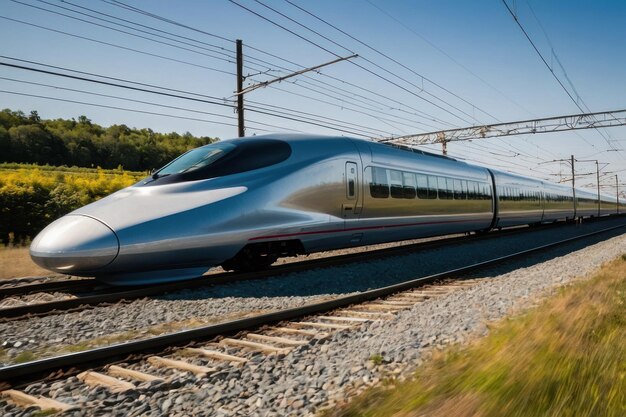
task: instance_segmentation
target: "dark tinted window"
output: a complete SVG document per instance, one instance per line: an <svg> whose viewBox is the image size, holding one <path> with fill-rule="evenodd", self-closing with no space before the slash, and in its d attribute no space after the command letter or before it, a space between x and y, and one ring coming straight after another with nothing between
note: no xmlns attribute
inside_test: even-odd
<svg viewBox="0 0 626 417"><path fill-rule="evenodd" d="M370 183L370 193L373 198L389 198L389 188L386 169L382 168L374 167L371 170L372 179Z"/></svg>
<svg viewBox="0 0 626 417"><path fill-rule="evenodd" d="M462 196L463 194L462 188L462 184L461 180L453 180L454 188L454 198L459 200L464 198Z"/></svg>
<svg viewBox="0 0 626 417"><path fill-rule="evenodd" d="M403 172L403 198L408 199L414 199L416 196L416 187L415 189L416 183L415 176L413 173L409 173Z"/></svg>
<svg viewBox="0 0 626 417"><path fill-rule="evenodd" d="M389 170L390 184L390 190L392 198L403 198L404 194L403 187L403 181L402 172L394 170Z"/></svg>
<svg viewBox="0 0 626 417"><path fill-rule="evenodd" d="M418 174L416 175L417 179L417 197L421 199L427 199L428 197L428 180L426 175L422 175Z"/></svg>
<svg viewBox="0 0 626 417"><path fill-rule="evenodd" d="M428 176L428 198L431 199L437 199L438 195L437 178L437 177L432 176Z"/></svg>
<svg viewBox="0 0 626 417"><path fill-rule="evenodd" d="M269 139L240 139L231 141L219 142L194 149L184 154L153 174L154 180L145 185L158 185L170 183L189 181L219 177L253 170L273 165L286 160L291 154L291 148L288 143L279 140Z"/></svg>

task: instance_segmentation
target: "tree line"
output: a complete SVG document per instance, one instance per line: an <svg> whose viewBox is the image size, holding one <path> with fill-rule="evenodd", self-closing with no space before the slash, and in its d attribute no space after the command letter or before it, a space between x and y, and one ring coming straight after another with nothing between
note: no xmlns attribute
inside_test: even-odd
<svg viewBox="0 0 626 417"><path fill-rule="evenodd" d="M5 109L0 112L0 162L14 162L44 165L113 168L120 166L127 170L136 171L145 171L162 166L187 150L213 142L218 139L207 137L195 137L188 132L182 135L175 133L159 133L146 128L142 129L131 128L123 124L104 127L94 123L83 114L76 119L60 119L42 120L36 110L27 115L23 112Z"/></svg>
<svg viewBox="0 0 626 417"><path fill-rule="evenodd" d="M123 188L131 185L147 175L144 173L124 171L120 169L110 170L83 168L62 168L36 165L0 163L0 242L4 244L23 244L27 242L52 221L76 209Z"/></svg>

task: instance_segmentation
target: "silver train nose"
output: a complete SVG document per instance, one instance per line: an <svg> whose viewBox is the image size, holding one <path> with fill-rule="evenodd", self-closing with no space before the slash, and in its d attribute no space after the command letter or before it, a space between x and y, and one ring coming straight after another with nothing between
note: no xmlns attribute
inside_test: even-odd
<svg viewBox="0 0 626 417"><path fill-rule="evenodd" d="M117 257L119 250L119 242L115 233L103 223L93 218L81 215L67 215L52 223L39 233L33 241L30 247L30 254L33 261L43 268L66 274L85 272L99 269L109 264Z"/></svg>

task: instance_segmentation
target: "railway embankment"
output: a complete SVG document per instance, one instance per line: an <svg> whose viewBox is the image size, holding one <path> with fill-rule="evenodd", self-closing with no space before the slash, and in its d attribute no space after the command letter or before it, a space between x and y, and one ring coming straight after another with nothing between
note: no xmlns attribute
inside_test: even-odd
<svg viewBox="0 0 626 417"><path fill-rule="evenodd" d="M500 322L493 327L489 336L474 343L468 348L456 346L435 355L434 359L416 371L411 381L370 389L345 406L323 414L327 417L368 416L404 416L427 415L432 417L485 416L596 416L617 417L623 415L626 402L626 380L624 376L626 357L626 340L624 336L626 324L626 250L622 245L623 254L594 273L593 277L561 291L531 311Z"/></svg>
<svg viewBox="0 0 626 417"><path fill-rule="evenodd" d="M102 387L88 388L76 378L50 384L43 382L32 384L25 391L49 396L58 400L73 399L70 403L82 403L81 409L66 413L73 416L98 414L117 415L276 415L313 415L324 409L334 408L349 399L389 380L401 380L410 376L437 352L451 345L463 345L488 333L492 323L535 306L564 286L576 283L588 277L602 265L622 255L626 246L626 236L617 232L617 236L582 245L570 244L568 248L558 248L473 275L474 284L427 299L406 310L399 311L393 319L364 323L356 328L335 332L329 338L318 339L292 350L286 355L252 355L248 365L238 368L225 363L215 374L202 377L176 376L165 385L153 384L131 392L111 395ZM0 411L13 414L17 409L0 400Z"/></svg>
<svg viewBox="0 0 626 417"><path fill-rule="evenodd" d="M256 281L246 281L200 289L181 291L162 296L141 298L131 302L97 307L87 310L43 317L34 317L0 324L0 340L6 341L0 363L14 363L24 358L34 359L111 344L115 342L141 339L171 330L180 330L244 317L257 313L275 311L403 282L412 278L425 276L493 258L602 228L624 223L623 217L596 223L589 223L578 226L564 225L544 230L462 244L386 258L358 262L346 265L308 270ZM574 243L556 251L550 251L544 255L547 259L604 239L607 234L582 242ZM530 265L539 258L534 258L509 266L515 268ZM617 236L623 231L618 228L607 236Z"/></svg>

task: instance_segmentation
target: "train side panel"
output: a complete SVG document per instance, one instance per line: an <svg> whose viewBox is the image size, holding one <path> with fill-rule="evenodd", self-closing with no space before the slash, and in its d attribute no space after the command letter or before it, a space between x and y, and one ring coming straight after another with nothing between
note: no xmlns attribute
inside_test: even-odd
<svg viewBox="0 0 626 417"><path fill-rule="evenodd" d="M370 144L371 153L361 152L364 167L362 188L363 200L363 209L359 218L349 220L346 227L354 232L354 239L360 239L362 245L450 233L458 233L488 229L493 219L492 189L488 170L476 167L447 158L424 155L377 144Z"/></svg>
<svg viewBox="0 0 626 417"><path fill-rule="evenodd" d="M542 221L544 213L544 206L542 200L542 185L540 181L511 174L492 170L494 176L497 193L498 212L496 226L501 227L538 223Z"/></svg>

